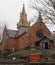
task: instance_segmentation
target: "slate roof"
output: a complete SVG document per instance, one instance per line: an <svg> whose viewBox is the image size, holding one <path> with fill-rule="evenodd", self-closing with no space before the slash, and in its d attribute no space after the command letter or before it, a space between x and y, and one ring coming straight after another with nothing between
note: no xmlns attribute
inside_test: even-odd
<svg viewBox="0 0 55 65"><path fill-rule="evenodd" d="M19 32L18 36L19 36L27 32L27 28L23 27L21 27L19 28Z"/></svg>
<svg viewBox="0 0 55 65"><path fill-rule="evenodd" d="M13 30L7 29L7 33L9 37L16 37L16 30Z"/></svg>

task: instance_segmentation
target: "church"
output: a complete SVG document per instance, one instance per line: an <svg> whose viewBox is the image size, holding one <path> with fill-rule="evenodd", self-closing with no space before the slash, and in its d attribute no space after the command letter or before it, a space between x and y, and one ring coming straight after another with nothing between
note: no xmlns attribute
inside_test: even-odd
<svg viewBox="0 0 55 65"><path fill-rule="evenodd" d="M18 31L14 30L7 29L6 24L3 32L3 36L0 46L0 51L2 51L6 49L13 51L17 50L30 48L31 49L37 49L35 50L40 49L52 49L54 47L54 43L53 39L50 38L51 34L51 33L44 23L43 23L40 13L38 19L32 26L30 26L30 22L27 21L27 15L25 11L25 6L23 3L23 8L21 13L20 14L20 19L18 23L17 21L17 30Z"/></svg>

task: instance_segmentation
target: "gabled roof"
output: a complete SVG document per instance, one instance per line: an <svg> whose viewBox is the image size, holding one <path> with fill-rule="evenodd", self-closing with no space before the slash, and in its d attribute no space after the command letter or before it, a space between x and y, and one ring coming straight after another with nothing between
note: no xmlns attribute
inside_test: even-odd
<svg viewBox="0 0 55 65"><path fill-rule="evenodd" d="M12 37L12 38L16 37L16 34L17 30L15 30L7 29L6 24L3 32L3 36L5 32L8 36L8 37Z"/></svg>
<svg viewBox="0 0 55 65"><path fill-rule="evenodd" d="M38 41L36 43L40 42L39 43L44 39L46 39L49 40L52 44L53 42L54 41L50 39L45 36L43 37Z"/></svg>
<svg viewBox="0 0 55 65"><path fill-rule="evenodd" d="M16 37L16 30L13 30L7 29L7 33L9 37Z"/></svg>
<svg viewBox="0 0 55 65"><path fill-rule="evenodd" d="M41 24L45 24L44 25L47 29L50 33L51 32L47 25L43 22L42 17L40 12L39 15L39 16L37 20L34 24L32 24L31 28L37 24L37 26L39 22L41 28Z"/></svg>

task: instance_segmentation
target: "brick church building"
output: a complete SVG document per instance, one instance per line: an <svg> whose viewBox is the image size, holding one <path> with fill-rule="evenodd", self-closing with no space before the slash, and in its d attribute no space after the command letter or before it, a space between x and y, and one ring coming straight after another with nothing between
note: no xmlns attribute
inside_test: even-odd
<svg viewBox="0 0 55 65"><path fill-rule="evenodd" d="M42 21L41 15L39 15L38 20L31 26L30 27L30 22L27 21L27 15L25 11L25 7L23 4L23 8L21 13L20 14L20 19L18 23L17 24L17 30L18 31L14 30L7 29L6 25L3 32L3 36L2 41L0 47L0 51L3 51L5 49L13 50L17 50L29 47L29 48L40 49L49 49L53 48L54 44L53 46L54 43L53 40L50 39L51 33L44 23Z"/></svg>

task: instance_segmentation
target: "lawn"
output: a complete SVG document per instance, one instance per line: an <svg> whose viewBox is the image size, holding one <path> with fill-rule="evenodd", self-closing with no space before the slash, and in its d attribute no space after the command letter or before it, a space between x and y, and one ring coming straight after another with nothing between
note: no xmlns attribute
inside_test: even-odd
<svg viewBox="0 0 55 65"><path fill-rule="evenodd" d="M39 50L20 50L18 51L13 53L8 56L19 55L40 55L41 53L41 51Z"/></svg>
<svg viewBox="0 0 55 65"><path fill-rule="evenodd" d="M16 55L38 55L42 54L42 50L26 50L22 49L24 50L20 50L10 54L9 56ZM51 50L47 50L47 52L51 54L55 54L55 49ZM45 50L44 51L45 53Z"/></svg>

